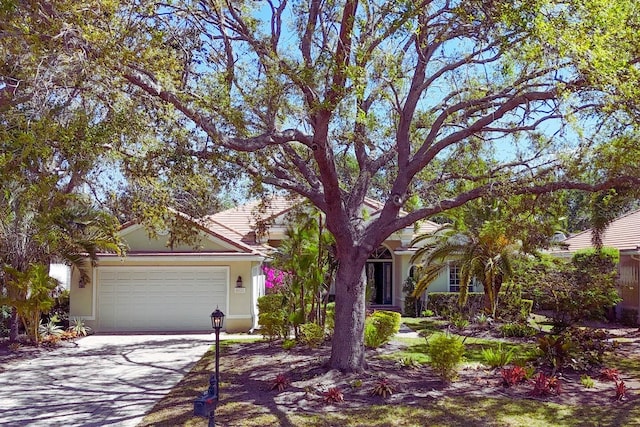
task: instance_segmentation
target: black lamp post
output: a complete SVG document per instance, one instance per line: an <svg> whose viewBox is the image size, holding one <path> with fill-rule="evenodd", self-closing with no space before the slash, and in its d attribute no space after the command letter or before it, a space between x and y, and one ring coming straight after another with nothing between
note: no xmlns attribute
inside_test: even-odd
<svg viewBox="0 0 640 427"><path fill-rule="evenodd" d="M219 398L219 356L219 337L220 331L222 327L224 318L224 313L217 308L211 315L212 326L215 332L215 380L216 400L220 399Z"/></svg>
<svg viewBox="0 0 640 427"><path fill-rule="evenodd" d="M210 376L209 387L207 392L194 401L194 415L198 416L207 417L209 420L209 427L215 427L215 410L219 396L219 336L223 323L224 317L224 313L217 308L211 315L212 326L215 332L215 374Z"/></svg>

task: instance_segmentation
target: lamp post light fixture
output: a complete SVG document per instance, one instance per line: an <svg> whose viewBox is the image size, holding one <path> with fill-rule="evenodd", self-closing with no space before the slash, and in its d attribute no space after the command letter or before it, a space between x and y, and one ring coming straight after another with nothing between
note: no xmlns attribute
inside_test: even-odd
<svg viewBox="0 0 640 427"><path fill-rule="evenodd" d="M241 288L243 287L243 283L242 276L238 276L238 278L236 282L236 288Z"/></svg>
<svg viewBox="0 0 640 427"><path fill-rule="evenodd" d="M194 415L209 418L208 427L215 427L215 410L219 397L219 336L224 320L224 313L217 308L211 315L211 320L215 335L215 374L210 376L209 384L209 388L203 395L194 401Z"/></svg>
<svg viewBox="0 0 640 427"><path fill-rule="evenodd" d="M215 332L215 380L216 400L220 399L219 398L219 353L220 355L219 346L219 337L220 331L222 327L224 319L224 313L217 308L211 315L212 325Z"/></svg>

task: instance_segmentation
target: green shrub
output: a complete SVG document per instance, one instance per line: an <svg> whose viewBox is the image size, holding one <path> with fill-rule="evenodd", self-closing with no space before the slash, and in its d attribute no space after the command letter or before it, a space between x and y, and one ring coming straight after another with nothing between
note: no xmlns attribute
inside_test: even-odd
<svg viewBox="0 0 640 427"><path fill-rule="evenodd" d="M288 335L288 316L285 308L284 297L280 294L275 293L266 295L258 298L258 309L259 311L258 322L260 326L260 331L263 336L270 341L280 338L286 338Z"/></svg>
<svg viewBox="0 0 640 427"><path fill-rule="evenodd" d="M610 342L608 333L604 330L572 327L564 330L562 334L544 336L538 339L538 346L542 362L547 364L558 370L565 368L570 368L576 371L589 371L602 365L605 359L606 354L612 352L615 348L615 343Z"/></svg>
<svg viewBox="0 0 640 427"><path fill-rule="evenodd" d="M563 331L562 336L571 341L575 350L571 355L567 365L575 370L582 371L590 370L603 364L606 354L614 351L616 347L616 343L610 340L610 336L605 330L597 329L570 327Z"/></svg>
<svg viewBox="0 0 640 427"><path fill-rule="evenodd" d="M517 347L513 347L509 350L504 350L502 347L502 343L500 343L497 349L490 348L482 350L482 356L486 365L493 368L502 367L512 362Z"/></svg>
<svg viewBox="0 0 640 427"><path fill-rule="evenodd" d="M69 329L70 325L69 313L70 311L70 291L65 289L61 291L55 298L54 304L50 312L43 316L42 315L42 320L47 321L52 318L57 318L56 323L64 329Z"/></svg>
<svg viewBox="0 0 640 427"><path fill-rule="evenodd" d="M427 310L423 310L421 314L422 314L423 317L431 317L435 315L434 311L430 309L425 309Z"/></svg>
<svg viewBox="0 0 640 427"><path fill-rule="evenodd" d="M593 378L592 378L588 375L582 375L580 379L581 384L586 388L593 388L595 387L595 383Z"/></svg>
<svg viewBox="0 0 640 427"><path fill-rule="evenodd" d="M537 331L529 325L522 323L507 323L500 326L500 331L503 337L529 337L535 335Z"/></svg>
<svg viewBox="0 0 640 427"><path fill-rule="evenodd" d="M335 328L335 302L332 302L327 304L326 308L325 325L325 330L331 335L333 335L333 332Z"/></svg>
<svg viewBox="0 0 640 427"><path fill-rule="evenodd" d="M430 364L433 370L445 381L451 381L457 378L457 367L461 361L465 350L464 342L458 337L447 334L434 334L427 342L428 344L427 353L430 358Z"/></svg>
<svg viewBox="0 0 640 427"><path fill-rule="evenodd" d="M296 346L296 341L292 339L284 339L282 343L282 348L287 351L290 350Z"/></svg>
<svg viewBox="0 0 640 427"><path fill-rule="evenodd" d="M603 248L601 252L593 251L581 251L575 254L570 263L563 263L557 262L530 266L526 276L530 278L526 286L530 293L536 300L536 305L552 310L551 315L556 325L563 327L574 324L582 320L597 319L604 318L607 310L616 305L620 300L616 286L617 264L619 257L618 251Z"/></svg>
<svg viewBox="0 0 640 427"><path fill-rule="evenodd" d="M395 312L380 310L382 311L376 311L366 318L365 323L365 337L364 335L365 346L372 348L377 348L389 341L393 335L397 333L400 327L401 315Z"/></svg>
<svg viewBox="0 0 640 427"><path fill-rule="evenodd" d="M315 348L320 346L324 341L324 328L319 325L315 323L308 323L300 325L299 329L300 335L300 340L306 345L311 348Z"/></svg>

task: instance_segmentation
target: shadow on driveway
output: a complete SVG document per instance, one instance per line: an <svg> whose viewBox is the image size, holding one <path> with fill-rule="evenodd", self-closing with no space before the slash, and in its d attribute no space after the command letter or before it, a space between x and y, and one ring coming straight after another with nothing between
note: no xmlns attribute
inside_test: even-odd
<svg viewBox="0 0 640 427"><path fill-rule="evenodd" d="M14 361L0 371L0 425L21 426L98 426L115 425L127 427L137 425L154 404L170 391L201 357L213 343L213 334L176 335L98 335L86 337L77 341L77 346L61 347L31 359Z"/></svg>

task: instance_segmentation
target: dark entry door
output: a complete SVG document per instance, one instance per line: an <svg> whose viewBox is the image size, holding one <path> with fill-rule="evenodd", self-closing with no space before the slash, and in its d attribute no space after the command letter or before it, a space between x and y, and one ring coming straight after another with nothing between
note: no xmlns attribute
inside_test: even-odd
<svg viewBox="0 0 640 427"><path fill-rule="evenodd" d="M384 261L371 261L366 264L367 283L372 293L370 302L374 304L392 304L392 263Z"/></svg>

